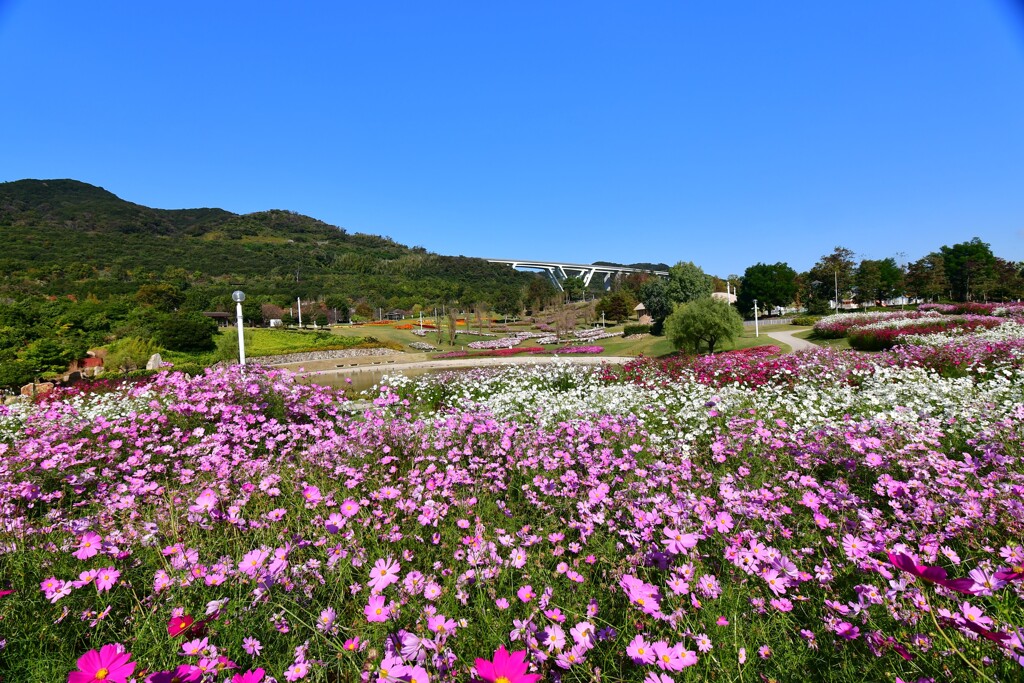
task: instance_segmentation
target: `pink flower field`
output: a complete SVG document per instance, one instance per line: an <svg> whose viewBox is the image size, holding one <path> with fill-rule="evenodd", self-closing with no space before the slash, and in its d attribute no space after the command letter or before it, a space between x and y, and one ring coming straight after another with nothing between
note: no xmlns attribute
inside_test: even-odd
<svg viewBox="0 0 1024 683"><path fill-rule="evenodd" d="M168 370L145 384L58 395L38 404L0 408L0 675L4 681L107 682L433 681L586 681L663 683L689 681L1018 681L1024 679L1024 344L1016 340L973 344L963 335L950 342L870 355L822 350L786 356L769 351L591 369L565 364L386 380L362 403L277 370L229 367L191 378Z"/></svg>

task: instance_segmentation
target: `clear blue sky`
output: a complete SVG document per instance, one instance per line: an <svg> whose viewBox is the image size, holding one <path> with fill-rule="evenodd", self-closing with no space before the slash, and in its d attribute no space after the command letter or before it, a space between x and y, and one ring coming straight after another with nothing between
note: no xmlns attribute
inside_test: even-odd
<svg viewBox="0 0 1024 683"><path fill-rule="evenodd" d="M304 213L356 232L375 233L444 254L586 261L693 261L712 274L740 273L752 263L784 261L801 271L840 244L862 257L916 259L941 246L980 237L1005 259L1024 260L1024 12L1008 0L834 1L466 2L56 1L0 0L0 180L71 177L103 187L128 200L162 209L213 206L241 213L279 207Z"/></svg>

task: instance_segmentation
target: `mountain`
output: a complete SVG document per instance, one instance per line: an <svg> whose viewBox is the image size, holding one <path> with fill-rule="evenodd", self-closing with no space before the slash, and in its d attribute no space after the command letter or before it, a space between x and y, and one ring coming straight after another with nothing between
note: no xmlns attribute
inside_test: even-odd
<svg viewBox="0 0 1024 683"><path fill-rule="evenodd" d="M189 286L210 286L224 281L246 286L248 291L284 296L318 296L330 293L373 300L377 305L409 306L457 299L467 304L492 299L505 290L521 288L532 276L481 259L435 255L419 247L408 247L385 237L355 233L291 211L271 210L241 215L217 208L163 210L131 203L100 187L68 180L23 180L0 183L0 288L56 295L71 293L130 293L143 282L176 279Z"/></svg>

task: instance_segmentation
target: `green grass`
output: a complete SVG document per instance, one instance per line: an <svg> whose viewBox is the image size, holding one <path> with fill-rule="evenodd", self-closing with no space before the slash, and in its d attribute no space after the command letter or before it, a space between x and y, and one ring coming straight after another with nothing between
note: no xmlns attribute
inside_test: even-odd
<svg viewBox="0 0 1024 683"><path fill-rule="evenodd" d="M416 341L422 341L435 345L442 352L465 347L470 342L495 338L468 334L459 334L455 347L447 346L447 335L444 343L438 345L436 331L428 329L427 337L418 337L409 330L401 330L391 326L380 325L366 326L345 326L332 327L332 333L339 336L371 335L382 342L389 342L407 351L415 351L407 346ZM639 356L658 357L671 354L676 351L666 337L656 337L648 335L638 339L611 338L598 340L592 344L605 347L600 356ZM718 349L723 351L769 345L779 346L783 352L790 352L790 347L767 336L763 329L759 338L755 338L753 329L745 330L742 336L736 339L733 344L727 344ZM772 326L772 330L800 330L805 328L789 325ZM528 324L515 325L511 324L507 327L511 330L531 330L532 326ZM608 326L608 331L621 331L622 325ZM578 345L586 345L591 343L581 340Z"/></svg>
<svg viewBox="0 0 1024 683"><path fill-rule="evenodd" d="M817 345L838 350L851 350L849 340L845 337L837 339L826 339L817 336L812 328L794 334L794 336L804 339Z"/></svg>

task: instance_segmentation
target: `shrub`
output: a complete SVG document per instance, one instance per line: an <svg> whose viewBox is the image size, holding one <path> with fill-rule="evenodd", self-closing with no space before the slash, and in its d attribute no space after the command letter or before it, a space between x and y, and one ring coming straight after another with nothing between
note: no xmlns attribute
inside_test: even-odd
<svg viewBox="0 0 1024 683"><path fill-rule="evenodd" d="M632 324L624 326L623 336L629 336L637 334L651 334L651 325Z"/></svg>
<svg viewBox="0 0 1024 683"><path fill-rule="evenodd" d="M158 351L158 347L150 340L133 337L120 340L111 346L104 361L105 370L116 372L121 371L130 371L145 368L149 358Z"/></svg>
<svg viewBox="0 0 1024 683"><path fill-rule="evenodd" d="M812 326L816 324L821 318L821 316L809 315L805 315L803 316L799 316L792 319L792 324L802 326Z"/></svg>

